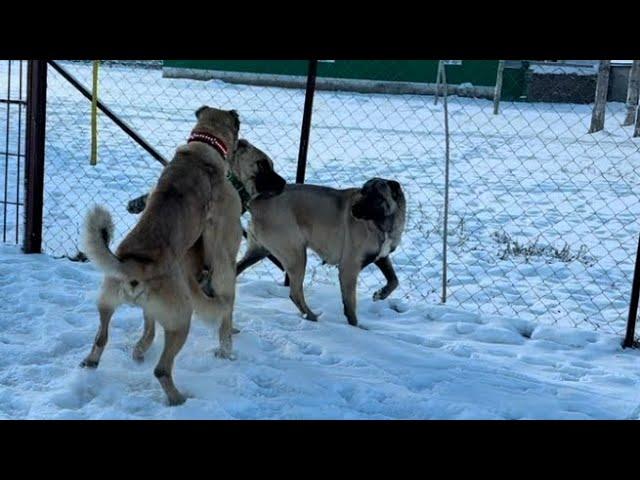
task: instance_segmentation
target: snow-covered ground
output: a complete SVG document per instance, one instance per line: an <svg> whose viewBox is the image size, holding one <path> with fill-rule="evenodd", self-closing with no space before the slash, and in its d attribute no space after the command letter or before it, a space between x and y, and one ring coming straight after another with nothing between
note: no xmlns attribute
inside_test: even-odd
<svg viewBox="0 0 640 480"><path fill-rule="evenodd" d="M336 271L311 257L305 284L310 307L325 312L317 325L300 319L281 284L282 275L266 261L245 272L240 279L236 321L243 332L236 337L237 362L213 359L214 335L197 322L176 366L176 383L193 397L183 408L167 409L152 371L162 343L161 333L143 366L128 360L140 327L140 312L124 308L115 318L109 347L98 372L85 372L75 367L89 349L98 322L93 301L100 277L91 266L53 257L77 254L81 222L91 203L105 203L116 218L116 243L137 220L124 209L128 200L150 189L162 167L105 117L100 117L98 166L89 166L89 103L53 70L49 71L43 256L22 256L16 247L0 246L0 415L8 417L175 418L638 418L638 353L619 349L626 317L640 217L640 139L631 138L631 129L620 127L625 105L609 103L605 131L587 135L592 106L502 102L500 115L493 116L491 101L450 97L451 165L447 306L438 305L442 272L442 217L444 182L444 122L442 101L434 107L433 97L316 92L307 182L339 187L357 186L373 175L397 179L403 184L408 200L408 224L401 247L392 255L401 285L388 301L374 304L369 297L384 279L374 267L366 268L359 280L359 316L369 331L350 328L342 318ZM112 65L101 69L100 98L168 158L192 128L194 110L203 104L239 110L242 135L271 155L279 172L292 182L295 174L304 91L163 78L159 70ZM14 156L0 159L0 180L8 170L7 197L23 200L23 164ZM0 104L0 152L18 150L18 122L12 120L8 138L4 135L8 105ZM90 85L90 65L64 64L86 85ZM16 212L8 205L7 242L14 241ZM0 62L0 92L6 92L6 61ZM19 87L14 68L13 97Z"/></svg>
<svg viewBox="0 0 640 480"><path fill-rule="evenodd" d="M348 326L342 316L338 286L318 283L308 289L308 302L324 312L317 324L301 318L288 298L286 289L267 280L239 280L235 319L241 332L234 337L237 360L231 362L213 357L217 341L214 331L195 321L185 347L176 359L175 382L190 397L184 405L171 408L152 372L163 345L160 332L142 365L131 360L131 352L142 328L140 310L122 307L112 321L109 341L98 370L90 371L77 367L90 348L98 323L94 302L101 276L91 265L40 255L23 255L17 247L0 245L0 418L113 419L187 419L198 418L245 419L618 419L640 417L640 352L620 349L620 338L606 333L542 325L523 319L474 314L448 307L393 299L372 303L368 289L360 289L359 313L364 330Z"/></svg>

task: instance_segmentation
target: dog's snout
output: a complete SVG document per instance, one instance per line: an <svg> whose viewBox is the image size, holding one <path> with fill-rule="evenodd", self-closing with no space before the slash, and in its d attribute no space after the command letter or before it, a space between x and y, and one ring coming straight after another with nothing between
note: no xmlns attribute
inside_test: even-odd
<svg viewBox="0 0 640 480"><path fill-rule="evenodd" d="M256 177L255 183L257 191L262 194L266 193L273 194L280 194L286 185L286 180L272 170L268 170L266 171L260 171Z"/></svg>

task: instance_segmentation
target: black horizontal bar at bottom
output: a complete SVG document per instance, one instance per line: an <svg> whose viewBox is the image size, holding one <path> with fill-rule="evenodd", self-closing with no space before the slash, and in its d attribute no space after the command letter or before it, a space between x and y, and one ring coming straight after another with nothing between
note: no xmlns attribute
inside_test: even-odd
<svg viewBox="0 0 640 480"><path fill-rule="evenodd" d="M18 154L14 152L0 152L0 158L3 157L10 156L8 157L13 157L26 158L26 154L25 154L22 153Z"/></svg>

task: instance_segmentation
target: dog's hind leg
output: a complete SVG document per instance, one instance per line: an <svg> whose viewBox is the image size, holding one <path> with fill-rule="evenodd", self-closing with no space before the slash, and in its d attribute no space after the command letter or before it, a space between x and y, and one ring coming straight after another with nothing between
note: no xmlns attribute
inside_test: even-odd
<svg viewBox="0 0 640 480"><path fill-rule="evenodd" d="M233 309L235 298L235 282L231 283L230 288L224 288L219 281L212 280L216 294L212 297L208 297L199 289L191 287L192 293L192 298L196 312L201 319L208 323L215 323L216 319L220 321L218 333L219 341L219 346L215 351L215 356L219 358L234 359L232 344L232 335L240 330L233 328ZM195 281L190 283L197 285Z"/></svg>
<svg viewBox="0 0 640 480"><path fill-rule="evenodd" d="M235 295L236 279L234 269L234 254L238 251L231 248L226 254L219 255L217 264L219 268L215 269L211 278L216 294L214 301L218 303L218 307L220 323L218 332L219 342L219 346L215 354L219 358L234 359L232 344L233 324L233 312L235 300Z"/></svg>
<svg viewBox="0 0 640 480"><path fill-rule="evenodd" d="M108 340L108 331L110 321L115 310L120 303L117 301L118 297L118 281L111 279L105 279L102 286L101 293L98 303L98 308L100 323L91 352L80 364L81 367L93 368L97 368L102 354Z"/></svg>
<svg viewBox="0 0 640 480"><path fill-rule="evenodd" d="M304 248L290 257L286 256L288 262L283 262L285 269L290 280L290 298L307 320L313 321L317 321L318 315L311 310L306 303L304 295L303 284L305 273L307 258L306 250Z"/></svg>
<svg viewBox="0 0 640 480"><path fill-rule="evenodd" d="M200 315L214 319L219 319L220 323L218 332L219 342L219 346L215 352L216 357L229 359L233 359L232 338L232 334L238 332L233 326L233 311L235 299L235 286L236 280L235 271L235 264L231 255L220 255L216 261L216 267L211 275L210 282L215 293L214 297L199 297L192 293L193 297L196 301L195 305Z"/></svg>
<svg viewBox="0 0 640 480"><path fill-rule="evenodd" d="M349 324L356 327L358 323L356 312L356 294L357 280L359 272L359 268L357 266L349 264L341 264L339 267L339 276L344 312Z"/></svg>
<svg viewBox="0 0 640 480"><path fill-rule="evenodd" d="M373 299L374 301L386 299L394 290L398 287L399 283L390 259L388 256L379 259L375 261L375 265L378 267L385 277L387 284L373 294Z"/></svg>
<svg viewBox="0 0 640 480"><path fill-rule="evenodd" d="M214 355L219 358L230 359L234 359L232 344L233 325L232 320L232 313L233 305L231 304L228 309L221 317L221 323L219 329L219 346Z"/></svg>
<svg viewBox="0 0 640 480"><path fill-rule="evenodd" d="M132 356L135 361L140 362L144 361L144 355L153 342L155 335L155 320L145 309L144 314L144 330L142 336L134 348Z"/></svg>
<svg viewBox="0 0 640 480"><path fill-rule="evenodd" d="M180 405L186 401L186 397L178 391L173 381L172 374L174 359L183 346L187 338L190 326L190 314L180 322L181 326L174 330L165 329L164 347L160 358L157 365L154 370L154 375L158 380L168 398L169 406L175 406Z"/></svg>

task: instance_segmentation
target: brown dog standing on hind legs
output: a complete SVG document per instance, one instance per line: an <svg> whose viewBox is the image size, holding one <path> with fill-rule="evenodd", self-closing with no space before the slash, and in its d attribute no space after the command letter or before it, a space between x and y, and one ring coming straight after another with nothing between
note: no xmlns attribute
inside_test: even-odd
<svg viewBox="0 0 640 480"><path fill-rule="evenodd" d="M144 312L144 333L134 349L134 358L140 360L153 341L156 321L166 330L164 348L154 372L166 394L170 405L179 405L186 400L174 385L172 374L174 359L186 341L193 311L206 320L220 320L218 357L232 357L232 312L235 299L235 262L241 239L241 204L238 195L227 179L226 156L236 148L240 123L236 112L204 107L196 110L197 123L187 144L178 148L174 157L162 173L137 224L113 253L108 246L113 234L113 225L110 214L102 207L95 207L88 215L85 228L85 248L88 258L104 271L105 275L98 302L100 325L91 352L80 365L84 367L97 367L106 344L110 319L118 306L125 303L141 306ZM209 280L216 294L213 298L204 294L198 280L203 265L215 265Z"/></svg>

